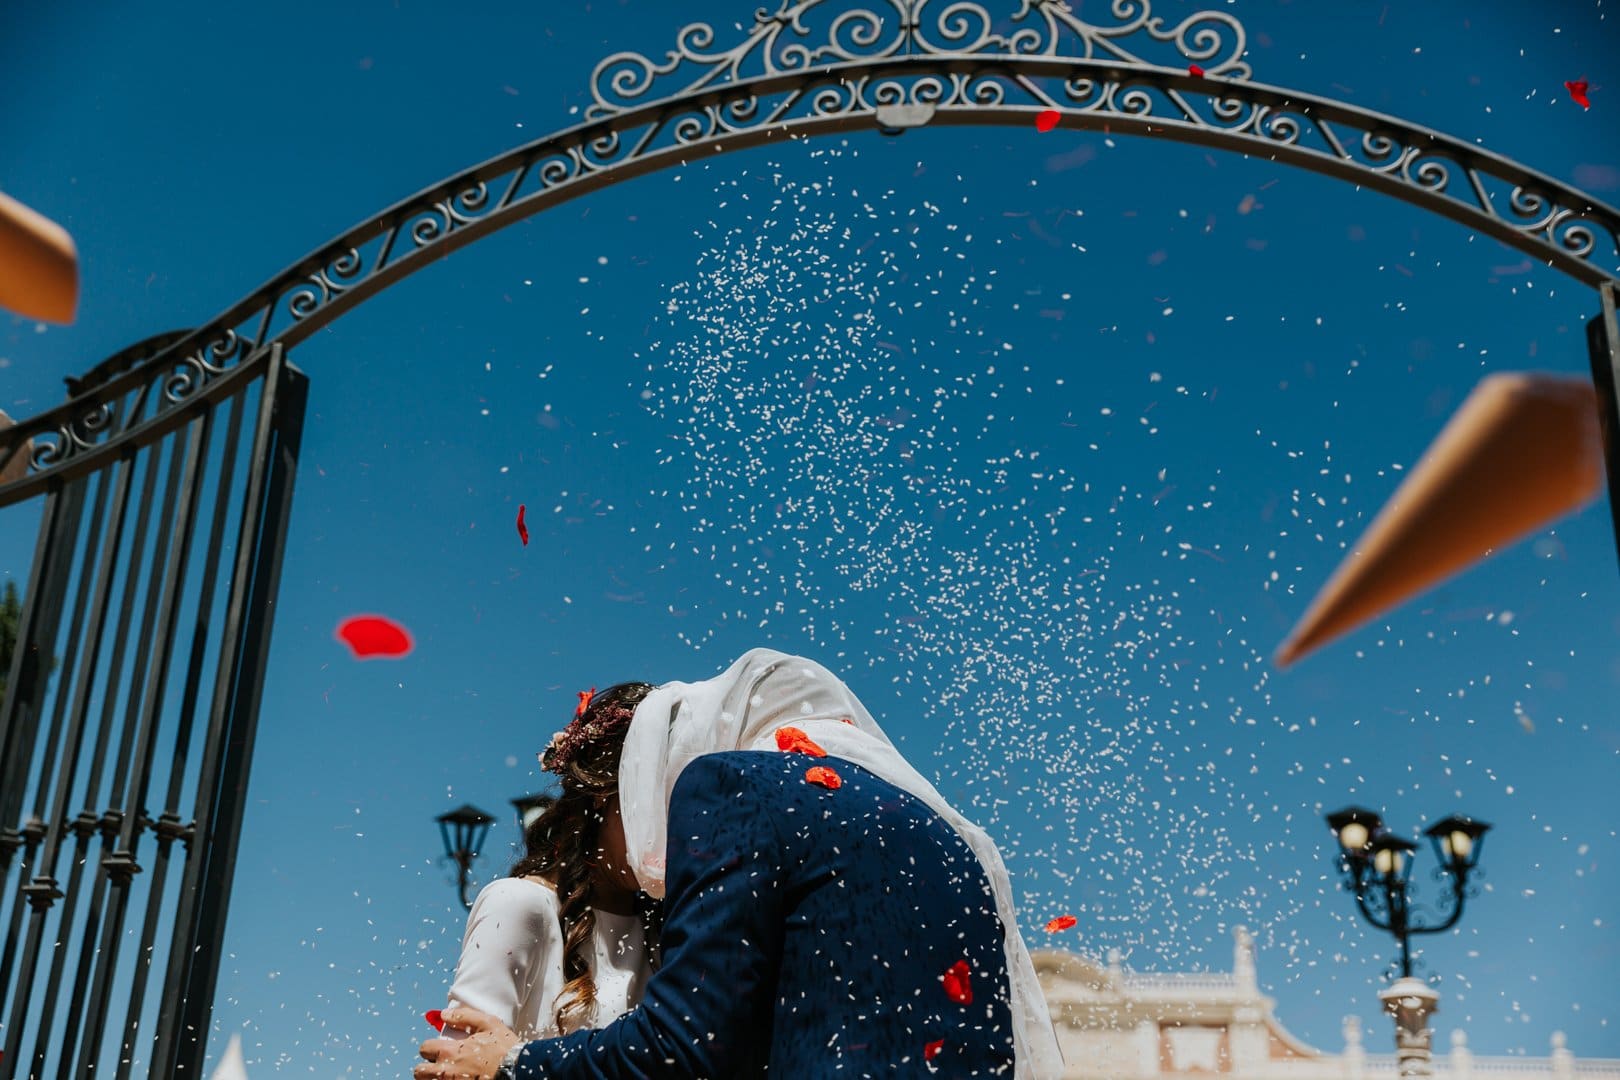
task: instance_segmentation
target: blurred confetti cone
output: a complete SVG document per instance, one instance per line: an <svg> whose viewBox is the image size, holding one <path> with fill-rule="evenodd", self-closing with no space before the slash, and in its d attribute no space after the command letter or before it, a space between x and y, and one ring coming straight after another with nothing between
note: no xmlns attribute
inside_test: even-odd
<svg viewBox="0 0 1620 1080"><path fill-rule="evenodd" d="M75 246L69 234L60 226L0 192L0 306L28 318L65 324L73 321L78 297L78 270Z"/></svg>
<svg viewBox="0 0 1620 1080"><path fill-rule="evenodd" d="M1525 373L1489 376L1476 388L1328 582L1276 656L1277 666L1286 666L1321 645L1382 614L1421 591L1595 498L1604 483L1604 462L1595 389L1587 379Z"/></svg>
<svg viewBox="0 0 1620 1080"><path fill-rule="evenodd" d="M248 1080L244 1061L241 1050L239 1034L233 1034L218 1066L211 1076L210 1080Z"/></svg>

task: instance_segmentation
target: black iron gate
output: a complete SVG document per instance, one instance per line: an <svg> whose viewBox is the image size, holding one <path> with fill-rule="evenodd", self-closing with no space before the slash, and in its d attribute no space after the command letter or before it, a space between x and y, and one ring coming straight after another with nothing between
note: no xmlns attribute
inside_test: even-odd
<svg viewBox="0 0 1620 1080"><path fill-rule="evenodd" d="M307 380L275 344L229 369L145 365L83 393L62 409L54 444L33 452L36 466L59 462L48 493L0 715L0 1031L4 1049L0 1077L198 1077L201 1073L264 677L307 394ZM147 993L155 968L160 989Z"/></svg>

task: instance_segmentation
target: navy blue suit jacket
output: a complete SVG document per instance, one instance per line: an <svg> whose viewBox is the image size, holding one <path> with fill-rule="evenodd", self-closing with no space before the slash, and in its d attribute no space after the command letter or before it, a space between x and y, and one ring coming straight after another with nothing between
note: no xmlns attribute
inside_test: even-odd
<svg viewBox="0 0 1620 1080"><path fill-rule="evenodd" d="M985 872L964 841L920 800L846 760L776 752L732 752L701 756L681 772L670 805L661 968L649 979L642 1004L604 1028L528 1044L518 1061L517 1078L698 1078L771 1077L1012 1076L1013 1040L1002 927ZM837 791L805 781L808 768L830 766L843 781Z"/></svg>

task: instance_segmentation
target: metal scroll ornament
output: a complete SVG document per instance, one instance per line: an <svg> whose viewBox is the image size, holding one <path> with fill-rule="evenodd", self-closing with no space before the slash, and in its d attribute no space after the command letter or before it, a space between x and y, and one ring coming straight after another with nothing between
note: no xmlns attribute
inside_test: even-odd
<svg viewBox="0 0 1620 1080"><path fill-rule="evenodd" d="M616 53L599 62L590 80L594 103L585 110L589 119L608 117L634 107L653 97L684 96L751 78L808 71L828 65L885 58L980 55L1098 59L1140 65L1150 62L1123 47L1120 40L1143 32L1157 42L1170 43L1180 53L1174 67L1197 62L1210 77L1250 78L1244 29L1233 15L1216 11L1196 12L1169 29L1151 10L1151 0L1112 0L1115 25L1103 26L1083 21L1064 0L1020 0L1017 12L999 22L984 6L965 0L885 0L871 8L850 6L846 0L783 0L778 10L756 9L753 28L744 39L726 50L710 51L716 32L707 22L683 27L661 64L638 52Z"/></svg>

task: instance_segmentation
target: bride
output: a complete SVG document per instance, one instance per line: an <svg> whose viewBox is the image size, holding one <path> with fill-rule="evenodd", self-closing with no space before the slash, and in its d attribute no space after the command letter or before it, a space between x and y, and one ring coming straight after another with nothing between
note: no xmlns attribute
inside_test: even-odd
<svg viewBox="0 0 1620 1080"><path fill-rule="evenodd" d="M449 998L449 1007L466 1006L491 1014L528 1039L554 1037L607 1024L639 1003L648 977L655 968L662 904L641 892L624 851L624 834L619 822L618 777L622 739L600 737L628 726L636 707L655 687L644 683L624 683L598 693L581 693L574 723L558 734L540 757L542 767L562 778L562 795L525 831L527 853L506 877L484 887L471 909ZM466 1033L446 1026L444 1037L465 1037Z"/></svg>

